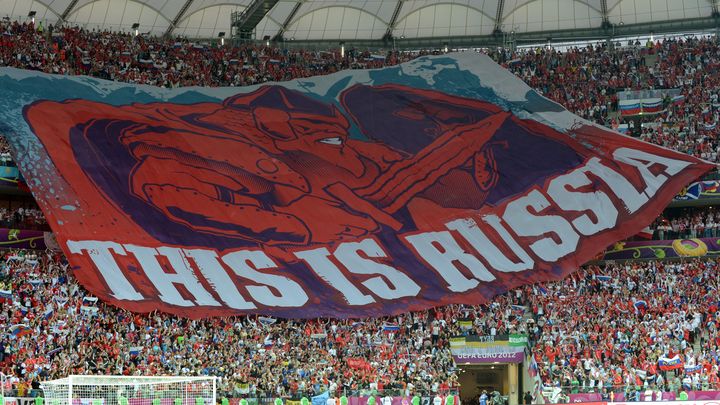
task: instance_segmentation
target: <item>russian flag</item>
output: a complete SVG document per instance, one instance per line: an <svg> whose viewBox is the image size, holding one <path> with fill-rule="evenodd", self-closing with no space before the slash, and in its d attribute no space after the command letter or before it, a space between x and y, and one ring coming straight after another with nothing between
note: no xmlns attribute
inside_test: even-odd
<svg viewBox="0 0 720 405"><path fill-rule="evenodd" d="M383 325L383 329L381 329L385 332L391 332L398 331L400 328L398 324L384 323Z"/></svg>
<svg viewBox="0 0 720 405"><path fill-rule="evenodd" d="M58 347L58 348L52 350L46 353L46 356L51 357L55 355L61 351L62 351L62 347Z"/></svg>
<svg viewBox="0 0 720 405"><path fill-rule="evenodd" d="M685 365L684 368L685 373L688 374L693 374L698 373L701 371L702 367L701 365L689 366Z"/></svg>
<svg viewBox="0 0 720 405"><path fill-rule="evenodd" d="M259 322L264 325L271 325L277 322L277 319L269 317L265 317L261 316L259 317L258 318Z"/></svg>
<svg viewBox="0 0 720 405"><path fill-rule="evenodd" d="M683 369L684 365L683 361L679 357L679 355L675 355L673 358L661 357L658 361L658 365L661 370L666 371L678 369Z"/></svg>
<svg viewBox="0 0 720 405"><path fill-rule="evenodd" d="M23 336L28 335L32 333L32 329L30 329L27 325L23 324L15 324L17 325L12 325L9 329L10 334L15 338L19 338Z"/></svg>
<svg viewBox="0 0 720 405"><path fill-rule="evenodd" d="M271 335L267 335L264 340L264 347L266 348L270 348L274 345L274 341L271 339Z"/></svg>
<svg viewBox="0 0 720 405"><path fill-rule="evenodd" d="M682 95L677 95L672 97L672 103L678 105L676 104L681 104L685 102L685 96L681 94Z"/></svg>
<svg viewBox="0 0 720 405"><path fill-rule="evenodd" d="M638 300L634 302L634 306L638 309L646 309L647 307L647 302L644 300Z"/></svg>
<svg viewBox="0 0 720 405"><path fill-rule="evenodd" d="M139 354L142 347L136 346L132 347L130 347L129 352L130 356L133 357L137 357Z"/></svg>
<svg viewBox="0 0 720 405"><path fill-rule="evenodd" d="M43 316L46 320L51 318L54 314L54 308L51 306L45 311Z"/></svg>
<svg viewBox="0 0 720 405"><path fill-rule="evenodd" d="M531 360L530 365L528 368L528 372L530 376L530 377L534 377L537 375L539 370L538 369L537 363L534 357L532 357Z"/></svg>
<svg viewBox="0 0 720 405"><path fill-rule="evenodd" d="M642 112L645 113L657 113L663 110L662 100L658 98L653 98L642 102Z"/></svg>
<svg viewBox="0 0 720 405"><path fill-rule="evenodd" d="M0 290L0 298L5 299L10 299L10 301L13 297L12 292L11 290Z"/></svg>
<svg viewBox="0 0 720 405"><path fill-rule="evenodd" d="M622 115L639 115L642 111L641 104L639 100L624 100L619 102L619 108Z"/></svg>

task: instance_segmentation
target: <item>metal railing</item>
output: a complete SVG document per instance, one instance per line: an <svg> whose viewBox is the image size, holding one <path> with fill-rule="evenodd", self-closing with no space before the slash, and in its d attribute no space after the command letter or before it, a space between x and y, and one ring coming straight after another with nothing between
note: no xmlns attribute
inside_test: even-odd
<svg viewBox="0 0 720 405"><path fill-rule="evenodd" d="M339 390L332 394L336 397L344 396L349 397L366 397L373 395L379 399L386 396L397 397L405 397L406 393L405 389L388 389L380 390L361 389L357 390ZM278 397L266 392L245 394L220 389L217 394L218 398L238 399L242 398L248 400L249 405L272 403ZM459 395L458 389L451 389L449 390L438 390L437 392L421 390L423 391L413 390L410 396L417 396L421 398L433 398L438 394L442 396L453 395ZM299 391L291 395L281 395L280 398L284 400L299 401L303 398L309 398L319 395L324 391L319 392L315 391Z"/></svg>
<svg viewBox="0 0 720 405"><path fill-rule="evenodd" d="M564 395L582 394L596 394L600 395L614 393L617 397L617 394L625 394L629 392L634 392L640 391L643 398L644 394L649 387L632 385L633 386L624 385L597 387L590 387L578 385L572 385L570 386L563 386L559 387ZM663 393L673 393L677 396L681 391L692 392L720 391L720 383L706 383L692 384L689 386L683 386L682 382L678 383L672 383L665 382L662 386L658 387L653 384L648 386L654 391L659 391Z"/></svg>

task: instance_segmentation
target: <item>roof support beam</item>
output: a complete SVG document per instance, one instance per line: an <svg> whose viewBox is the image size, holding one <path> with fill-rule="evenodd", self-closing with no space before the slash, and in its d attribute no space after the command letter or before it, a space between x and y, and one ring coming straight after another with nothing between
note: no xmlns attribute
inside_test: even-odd
<svg viewBox="0 0 720 405"><path fill-rule="evenodd" d="M603 26L609 25L609 17L607 4L607 0L601 0L601 6L602 22Z"/></svg>
<svg viewBox="0 0 720 405"><path fill-rule="evenodd" d="M186 0L183 6L179 11L168 27L165 33L166 37L170 36L185 14L194 1L195 0Z"/></svg>
<svg viewBox="0 0 720 405"><path fill-rule="evenodd" d="M610 32L599 27L516 33L513 40L519 45L543 45L547 43L547 38L551 37L555 41L584 41L605 40L615 38L635 38L640 35L645 35L652 31L655 35L666 34L675 34L693 31L714 30L718 27L718 20L712 17L706 17L634 24L626 24L622 26L616 26L614 32ZM446 37L445 40L450 48L471 48L497 46L503 46L503 36L494 35L467 36L456 36ZM407 38L398 43L398 48L410 50L432 47L438 48L438 37L420 37L418 38ZM317 50L323 50L337 45L337 40L299 40L285 43L287 47ZM387 50L387 44L380 39L368 40L357 39L359 40L345 40L345 46L383 50Z"/></svg>
<svg viewBox="0 0 720 405"><path fill-rule="evenodd" d="M388 39L392 38L392 34L395 28L396 23L404 3L404 0L398 0L392 16L388 24L388 27L385 34L383 38Z"/></svg>
<svg viewBox="0 0 720 405"><path fill-rule="evenodd" d="M495 26L493 32L494 33L498 33L502 32L502 26L503 16L504 10L505 0L498 0L498 2L495 20Z"/></svg>
<svg viewBox="0 0 720 405"><path fill-rule="evenodd" d="M301 1L297 1L295 5L283 23L282 27L280 29L277 34L273 37L273 41L281 41L284 33L292 22L303 3Z"/></svg>
<svg viewBox="0 0 720 405"><path fill-rule="evenodd" d="M67 18L73 10L79 0L72 0L68 5L60 17L60 23L63 23Z"/></svg>

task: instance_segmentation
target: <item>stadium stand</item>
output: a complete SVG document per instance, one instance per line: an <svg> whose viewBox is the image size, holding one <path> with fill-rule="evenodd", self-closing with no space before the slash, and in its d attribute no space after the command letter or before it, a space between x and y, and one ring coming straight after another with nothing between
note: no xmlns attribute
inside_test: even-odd
<svg viewBox="0 0 720 405"><path fill-rule="evenodd" d="M7 251L0 266L3 298L0 326L13 332L0 340L0 363L9 387L18 396L38 396L40 381L72 374L179 375L218 375L221 379L219 390L223 397L303 397L330 391L348 395L372 392L395 395L445 395L458 389L458 379L450 353L450 337L471 334L480 335L529 334L533 354L544 385L562 387L566 393L592 392L633 394L649 386L663 392L720 390L718 371L720 314L717 298L720 262L714 259L692 260L672 264L657 262L589 266L564 281L519 288L497 298L491 305L473 307L457 305L385 319L354 321L317 320L306 322L250 317L194 321L156 313L141 316L100 303L73 280L64 257L54 252ZM642 139L712 161L718 161L717 123L720 113L717 44L714 39L686 38L612 50L602 46L571 49L565 52L542 48L516 52L490 52L491 56L543 94L577 114L610 127L618 127L618 90L681 88L681 98L663 100L665 111L651 118L653 125L642 129ZM60 74L85 74L106 79L159 86L240 86L326 74L345 69L364 69L396 64L430 52L388 52L383 59L372 58L370 53L351 50L342 58L338 52L292 51L260 46L222 47L202 46L188 41L156 39L64 27L39 29L29 23L1 22L0 65ZM658 220L657 224L670 223L667 235L681 237L718 236L717 210ZM0 220L9 227L42 227L45 223L38 209L0 210ZM658 360L681 357L686 368L670 371L658 368ZM459 318L472 320L471 328L460 327ZM397 330L386 332L385 324L398 325ZM528 307L527 313L517 314L516 307ZM8 146L1 144L6 165Z"/></svg>
<svg viewBox="0 0 720 405"><path fill-rule="evenodd" d="M636 45L610 50L604 45L573 48L564 52L541 48L513 52L483 50L542 94L559 103L578 115L617 130L618 114L618 90L631 90L673 88L681 88L681 97L663 100L663 112L652 117L652 125L642 129L642 139L712 161L718 160L717 124L719 113L718 91L720 84L715 74L720 64L716 55L719 46L713 39L692 37L659 41L651 47ZM117 81L166 87L191 86L240 86L275 81L281 81L332 73L344 69L364 69L393 65L438 51L419 51L411 52L389 51L380 58L375 58L370 52L349 50L344 58L337 49L327 52L283 49L265 46L219 47L191 42L140 37L119 33L86 31L79 28L47 28L41 31L33 28L32 24L0 22L0 65L60 74L84 74ZM647 66L646 59L648 55L656 56L654 65ZM584 85L590 80L596 85L589 87Z"/></svg>

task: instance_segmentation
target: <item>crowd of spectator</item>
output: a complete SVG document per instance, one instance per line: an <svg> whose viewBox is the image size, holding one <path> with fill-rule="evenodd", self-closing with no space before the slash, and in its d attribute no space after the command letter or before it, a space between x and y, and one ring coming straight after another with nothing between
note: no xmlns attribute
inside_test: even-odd
<svg viewBox="0 0 720 405"><path fill-rule="evenodd" d="M691 208L666 210L663 214L658 217L650 227L653 232L652 239L657 240L677 239L700 238L708 238L720 236L720 211L712 206L705 206Z"/></svg>
<svg viewBox="0 0 720 405"><path fill-rule="evenodd" d="M48 231L50 230L46 220L41 210L36 207L21 207L9 208L0 208L0 228L5 228L31 230L39 230Z"/></svg>
<svg viewBox="0 0 720 405"><path fill-rule="evenodd" d="M219 318L201 321L188 320L159 313L135 314L100 303L74 281L63 256L49 251L38 256L24 251L8 251L3 256L0 266L0 289L3 293L0 327L6 332L0 341L0 364L5 375L13 375L27 387L34 381L61 377L71 374L146 375L215 375L221 377L220 392L229 396L291 397L319 394L327 390L336 393L342 392L446 393L458 387L448 343L457 307L415 313L390 319L367 319L360 321L339 321L323 319L295 321L260 317ZM386 332L383 327L388 322L397 323L399 330Z"/></svg>
<svg viewBox="0 0 720 405"><path fill-rule="evenodd" d="M606 389L616 392L643 390L648 386L665 391L718 389L719 385L720 325L717 290L720 285L720 268L715 260L697 260L684 263L670 263L654 262L611 265L602 268L591 266L560 282L534 287L529 299L533 314L538 320L530 330L536 342L533 351L545 385L569 387L574 391L601 392ZM660 359L671 360L677 356L681 362L673 366L660 366Z"/></svg>
<svg viewBox="0 0 720 405"><path fill-rule="evenodd" d="M513 72L544 95L558 102L574 113L603 125L617 129L621 123L630 120L620 116L618 109L618 92L627 90L670 89L679 89L681 97L664 99L661 112L643 117L638 132L641 139L715 162L718 158L717 128L720 105L718 98L720 87L718 44L715 38L692 38L668 39L642 46L638 43L611 48L605 45L576 48L563 52L542 47L519 54L501 53L498 59Z"/></svg>
<svg viewBox="0 0 720 405"><path fill-rule="evenodd" d="M459 386L449 347L449 338L457 334L499 335L509 333L528 333L543 383L575 390L620 391L648 386L667 391L718 388L718 287L718 262L710 260L673 264L656 262L585 268L562 282L518 288L481 307L456 305L389 318L348 321L323 320L295 321L256 317L242 317L192 321L159 313L134 314L98 302L73 280L63 256L50 252L39 254L9 251L0 262L2 299L0 326L10 332L0 339L0 364L18 388L29 392L41 380L73 374L180 375L216 375L221 377L220 392L230 396L298 397L328 391L351 393L377 391L403 394L448 392ZM0 23L0 65L60 74L84 74L113 80L162 86L239 86L332 73L341 69L382 67L411 59L427 52L349 52L289 50L267 46L221 46L174 39L158 39L69 27L40 27L8 21ZM628 89L679 88L685 101L664 100L664 111L650 118L640 134L643 139L714 161L718 159L717 133L720 49L714 39L693 38L611 49L604 45L560 51L542 48L519 52L493 51L489 53L535 89L579 115L610 127L619 125L617 91ZM718 236L719 211L668 219L667 234L681 237ZM658 368L659 359L680 357L684 366L670 371ZM38 210L24 210L19 216L43 222ZM0 222L14 219L19 213L0 210ZM457 319L472 319L472 328L461 328ZM385 323L398 324L399 330L385 331ZM2 143L2 156L10 151Z"/></svg>
<svg viewBox="0 0 720 405"><path fill-rule="evenodd" d="M268 46L228 46L177 39L146 38L129 34L104 31L89 31L75 27L50 27L39 29L31 24L5 21L0 23L0 31L4 32L0 40L0 65L59 74L83 74L117 81L166 87L191 86L240 86L327 74L350 68L374 68L407 60L421 53L400 53L394 52L378 54L349 50L343 58L338 51L319 51L291 50Z"/></svg>
<svg viewBox="0 0 720 405"><path fill-rule="evenodd" d="M11 150L8 142L4 137L0 136L0 166L14 166L15 164L11 154Z"/></svg>
<svg viewBox="0 0 720 405"><path fill-rule="evenodd" d="M569 49L563 52L545 47L517 51L483 50L544 95L558 102L576 114L604 125L617 128L624 119L618 116L618 92L625 90L658 89L680 89L683 101L665 100L662 112L645 117L639 135L645 140L713 161L718 160L717 122L720 117L718 94L720 87L718 45L715 38L693 38L667 39L646 45L635 43L610 47L606 44ZM343 57L339 50L315 51L255 45L230 46L176 39L149 38L105 31L90 31L75 27L36 27L32 24L2 21L0 25L0 65L60 74L83 74L119 81L167 87L190 86L240 86L327 74L346 69L374 68L395 64L438 51L361 51L349 48Z"/></svg>
<svg viewBox="0 0 720 405"><path fill-rule="evenodd" d="M561 386L570 391L591 391L635 389L649 384L663 391L718 389L720 323L716 291L720 286L719 262L711 260L672 264L658 262L587 268L560 282L521 287L498 297L490 305L474 306L456 305L380 319L295 321L253 316L190 321L161 313L135 314L99 302L74 281L63 256L49 251L38 255L21 251L6 251L0 263L0 288L3 294L0 328L9 331L0 341L0 366L5 374L16 376L16 388L30 392L33 382L72 374L171 375L219 375L221 394L229 396L296 397L324 392L355 394L374 392L401 395L448 393L458 388L458 377L450 352L450 337L465 334L488 336L519 333L528 334L544 385ZM659 369L658 359L677 357L684 363L674 372ZM387 324L398 325L397 330L385 331ZM471 320L471 326L461 325L460 320Z"/></svg>

